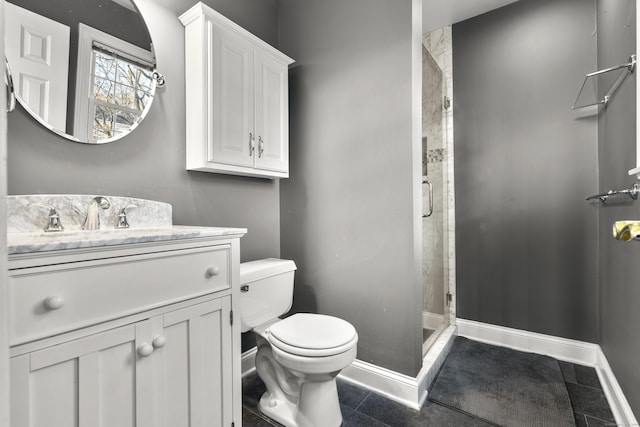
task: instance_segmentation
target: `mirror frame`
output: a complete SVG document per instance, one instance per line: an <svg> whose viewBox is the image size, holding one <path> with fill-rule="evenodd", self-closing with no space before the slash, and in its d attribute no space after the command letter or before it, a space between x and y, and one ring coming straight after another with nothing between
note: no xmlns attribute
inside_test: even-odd
<svg viewBox="0 0 640 427"><path fill-rule="evenodd" d="M157 94L157 88L165 86L165 77L157 70L157 57L153 41L150 34L149 27L135 0L130 0L144 26L149 38L149 50L154 59L153 67L151 71L152 75L151 102L147 104L139 116L139 120L131 126L124 132L119 135L96 142L81 139L62 130L56 128L31 109L21 98L17 91L12 87L13 108L7 110L9 112L14 111L17 104L32 118L46 129L59 136L67 140L88 145L102 145L108 143L115 142L125 138L138 127L146 117L150 109ZM6 71L8 75L4 76L10 81L13 81L9 61L5 55ZM73 97L75 102L76 93L68 93L67 98Z"/></svg>

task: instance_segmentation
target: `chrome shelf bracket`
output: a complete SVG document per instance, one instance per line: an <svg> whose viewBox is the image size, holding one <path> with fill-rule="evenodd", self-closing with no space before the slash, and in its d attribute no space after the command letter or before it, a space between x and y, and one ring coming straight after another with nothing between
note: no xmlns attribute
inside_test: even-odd
<svg viewBox="0 0 640 427"><path fill-rule="evenodd" d="M611 67L593 72L586 75L575 101L571 109L575 109L597 105L601 105L606 107L614 93L630 73L634 73L637 62L637 58L635 54L629 56L629 58L627 63L622 64ZM601 100L594 97L595 101L587 101L583 103L580 102L585 92L585 88L588 87L587 83L593 79L595 79L604 74L623 69L627 71L621 73ZM594 83L593 87L597 87Z"/></svg>

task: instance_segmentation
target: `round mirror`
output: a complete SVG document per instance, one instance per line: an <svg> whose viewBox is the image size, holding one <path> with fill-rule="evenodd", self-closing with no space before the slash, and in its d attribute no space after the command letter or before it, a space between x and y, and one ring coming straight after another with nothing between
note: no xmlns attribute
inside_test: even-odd
<svg viewBox="0 0 640 427"><path fill-rule="evenodd" d="M5 52L12 71L16 98L25 111L50 130L73 141L95 144L100 144L117 140L128 134L142 121L152 102L156 87L161 83L155 70L156 62L152 42L144 20L132 0L6 0L5 5Z"/></svg>

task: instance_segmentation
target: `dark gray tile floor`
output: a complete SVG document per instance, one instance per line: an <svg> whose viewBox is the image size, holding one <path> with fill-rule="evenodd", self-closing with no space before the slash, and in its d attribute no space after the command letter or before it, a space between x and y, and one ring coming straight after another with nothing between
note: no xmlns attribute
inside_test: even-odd
<svg viewBox="0 0 640 427"><path fill-rule="evenodd" d="M427 401L420 411L414 410L369 390L338 379L338 391L343 417L343 427L415 427L419 426L442 427L453 426L457 427L490 426L494 425L435 403ZM615 426L615 422L594 368L559 361L573 408L577 427ZM268 427L281 425L259 414L258 402L265 389L264 382L254 373L243 378L243 427Z"/></svg>
<svg viewBox="0 0 640 427"><path fill-rule="evenodd" d="M573 408L577 427L590 426L588 427L603 426L616 426L615 421L598 378L596 371L592 368L566 362L559 361L565 382Z"/></svg>

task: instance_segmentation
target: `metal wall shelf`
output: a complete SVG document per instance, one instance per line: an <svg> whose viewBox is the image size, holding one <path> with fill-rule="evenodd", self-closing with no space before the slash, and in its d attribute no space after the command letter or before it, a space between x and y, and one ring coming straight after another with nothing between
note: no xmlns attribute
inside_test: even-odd
<svg viewBox="0 0 640 427"><path fill-rule="evenodd" d="M606 107L611 97L627 76L635 70L636 62L636 55L631 55L627 63L622 64L590 73L586 75L577 97L571 109L575 109L597 105L601 105ZM598 77L617 70L622 70L603 98L599 100L597 97ZM593 89L592 95L589 94L588 87Z"/></svg>
<svg viewBox="0 0 640 427"><path fill-rule="evenodd" d="M606 203L609 197L617 195L625 195L629 197L633 200L637 200L640 192L640 185L637 183L635 183L632 188L628 189L618 190L609 190L608 192L590 196L586 198L587 201L595 199L599 199L604 205Z"/></svg>

